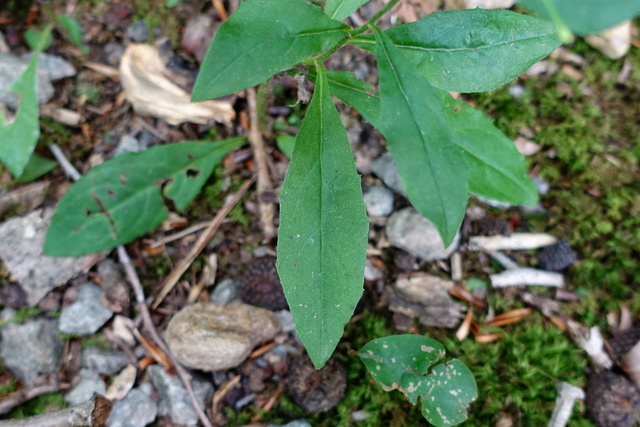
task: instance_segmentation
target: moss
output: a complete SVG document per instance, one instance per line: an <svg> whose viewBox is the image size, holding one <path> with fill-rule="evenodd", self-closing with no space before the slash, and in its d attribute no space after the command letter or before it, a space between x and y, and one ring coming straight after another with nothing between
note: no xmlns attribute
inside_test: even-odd
<svg viewBox="0 0 640 427"><path fill-rule="evenodd" d="M22 405L12 410L8 415L8 419L15 419L24 418L35 415L41 414L45 412L63 408L67 406L63 395L56 393L51 393L47 394L44 394L28 401Z"/></svg>

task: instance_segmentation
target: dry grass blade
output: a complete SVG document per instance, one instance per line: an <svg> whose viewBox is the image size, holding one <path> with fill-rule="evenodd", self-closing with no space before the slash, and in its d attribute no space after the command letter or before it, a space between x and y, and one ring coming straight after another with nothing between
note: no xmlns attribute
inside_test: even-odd
<svg viewBox="0 0 640 427"><path fill-rule="evenodd" d="M503 338L505 334L499 333L494 333L492 334L484 334L476 335L475 337L475 341L480 344L485 344L493 342Z"/></svg>
<svg viewBox="0 0 640 427"><path fill-rule="evenodd" d="M456 336L459 341L462 341L467 338L470 331L472 322L473 315L473 311L470 306L464 320L459 328L456 333Z"/></svg>

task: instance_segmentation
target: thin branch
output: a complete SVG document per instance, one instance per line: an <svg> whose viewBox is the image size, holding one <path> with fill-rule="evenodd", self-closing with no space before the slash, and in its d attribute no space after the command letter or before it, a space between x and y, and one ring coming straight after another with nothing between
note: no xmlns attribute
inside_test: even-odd
<svg viewBox="0 0 640 427"><path fill-rule="evenodd" d="M72 180L76 181L80 179L81 175L73 165L69 162L60 148L57 144L53 143L54 144L49 145L49 149L59 163L66 175L70 177Z"/></svg>
<svg viewBox="0 0 640 427"><path fill-rule="evenodd" d="M186 370L173 356L159 334L154 325L150 315L149 309L146 304L144 293L141 283L126 251L122 245L117 248L119 259L124 268L132 287L141 312L143 323L145 328L155 343L167 356L171 361L186 390L192 401L193 406L201 421L205 427L213 427L200 405L191 385L191 376Z"/></svg>
<svg viewBox="0 0 640 427"><path fill-rule="evenodd" d="M72 427L80 426L101 427L105 425L112 408L112 402L98 394L94 394L92 398L81 404L73 407L43 413L35 416L19 419L0 421L0 427L57 427L61 426Z"/></svg>
<svg viewBox="0 0 640 427"><path fill-rule="evenodd" d="M0 415L6 414L16 407L34 398L44 394L57 392L69 387L69 384L60 384L57 380L53 379L47 383L30 388L18 391L0 399Z"/></svg>
<svg viewBox="0 0 640 427"><path fill-rule="evenodd" d="M262 196L265 192L272 190L272 184L270 179L263 139L260 130L255 87L247 89L247 99L249 111L250 125L249 141L252 147L257 171L257 190L260 218L264 239L267 241L276 236L276 231L273 224L274 213L275 211L273 203L265 201Z"/></svg>
<svg viewBox="0 0 640 427"><path fill-rule="evenodd" d="M218 212L209 225L196 242L185 258L184 257L165 280L161 290L150 307L155 310L176 284L181 276L189 267L206 246L213 237L224 220L233 207L239 202L249 188L255 181L255 175L252 179L245 183L241 189L229 200L225 204Z"/></svg>

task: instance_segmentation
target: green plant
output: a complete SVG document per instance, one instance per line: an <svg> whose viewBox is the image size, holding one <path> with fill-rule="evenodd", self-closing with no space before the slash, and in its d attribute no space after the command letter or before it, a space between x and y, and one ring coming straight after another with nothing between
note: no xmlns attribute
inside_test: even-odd
<svg viewBox="0 0 640 427"><path fill-rule="evenodd" d="M331 96L336 96L359 111L365 119L381 131L398 166L410 202L436 225L446 245L454 239L464 214L469 193L514 204L533 204L537 199L535 188L527 176L524 161L509 139L476 109L454 99L445 91L470 92L490 91L507 82L560 45L557 30L566 38L566 30L583 31L568 13L579 5L587 10L600 7L594 1L524 0L522 5L550 16L554 22L507 11L466 10L435 13L417 22L382 31L374 24L399 0L392 0L363 27L352 28L340 22L367 0L327 0L324 10L303 0L246 0L217 32L206 57L194 89L194 101L224 96L263 82L279 71L303 72L317 85L294 145L291 163L281 194L278 269L296 324L296 329L316 367L321 367L332 354L362 293L363 274L368 225L352 154ZM80 255L88 250L77 243L82 234L95 238L90 251L107 250L156 227L162 215L147 214L143 225L128 224L124 218L138 212L141 203L136 191L153 193L154 209L162 210L155 184L162 179L177 179L189 169L186 165L171 174L157 174L139 189L126 193L129 184L112 178L108 185L101 185L109 176L120 174L127 163L137 160L138 166L169 156L180 145L164 147L163 155L132 154L116 166L105 163L95 175L88 175L78 182L61 203L48 234L45 250L50 255ZM347 73L325 70L322 63L347 42L373 52L378 60L380 91ZM440 369L429 365L392 373L400 382L404 371L425 376ZM610 2L624 11L614 18L634 16L639 11L626 0ZM458 418L429 420L447 425L461 421L464 411L458 411ZM193 189L183 185L180 190L189 192L177 208L192 200ZM412 353L404 347L394 347L395 354L402 357ZM475 397L468 382L464 405ZM197 167L197 175L206 178L211 171ZM183 152L188 158L194 148L190 146ZM136 173L133 167L125 173L126 178ZM608 22L610 15L602 13L601 20ZM584 31L602 27L600 22ZM125 201L129 208L118 211ZM202 184L194 183L196 193Z"/></svg>

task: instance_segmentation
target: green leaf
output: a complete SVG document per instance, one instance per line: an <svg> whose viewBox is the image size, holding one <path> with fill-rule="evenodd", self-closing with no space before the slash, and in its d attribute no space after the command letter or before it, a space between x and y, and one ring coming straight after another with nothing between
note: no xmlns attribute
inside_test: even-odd
<svg viewBox="0 0 640 427"><path fill-rule="evenodd" d="M335 19L341 21L348 17L351 13L355 12L358 8L370 0L327 0L325 7L325 12L330 18Z"/></svg>
<svg viewBox="0 0 640 427"><path fill-rule="evenodd" d="M88 53L88 48L83 42L83 30L80 24L77 20L70 16L60 15L62 16L58 16L58 20L63 28L65 29L69 37L69 40L85 54Z"/></svg>
<svg viewBox="0 0 640 427"><path fill-rule="evenodd" d="M445 352L444 347L437 341L423 336L406 334L391 336L370 341L359 351L359 356L374 379L385 391L400 390L413 405L420 399L423 407L423 416L431 423L438 426L449 426L458 424L467 418L466 407L477 398L477 388L473 376L467 367L456 359L442 363Z"/></svg>
<svg viewBox="0 0 640 427"><path fill-rule="evenodd" d="M504 10L469 9L449 11L431 14L421 20L388 29L384 32L429 81L432 85L441 89L462 92L480 92L491 91L515 78L536 62L543 58L560 45L554 25L545 20ZM375 52L374 38L369 34L353 38L350 42L370 51Z"/></svg>
<svg viewBox="0 0 640 427"><path fill-rule="evenodd" d="M277 145L281 152L289 159L291 160L295 144L295 137L288 134L279 134L276 138Z"/></svg>
<svg viewBox="0 0 640 427"><path fill-rule="evenodd" d="M386 35L376 28L375 33L378 45L377 53L380 85L380 128L387 141L387 146L398 166L403 185L413 206L424 216L436 225L446 247L452 242L464 216L468 197L468 174L462 151L455 145L441 93L430 85Z"/></svg>
<svg viewBox="0 0 640 427"><path fill-rule="evenodd" d="M449 120L449 126L453 129L455 142L463 151L469 174L469 191L474 194L486 198L518 205L534 205L538 199L538 195L534 182L528 177L526 164L523 156L517 149L514 143L498 129L493 124L483 113L461 102L453 100L448 93L443 93Z"/></svg>
<svg viewBox="0 0 640 427"><path fill-rule="evenodd" d="M7 125L4 119L0 132L0 161L5 164L14 177L22 176L25 168L29 162L40 135L38 99L36 89L36 77L39 54L46 46L52 28L49 24L38 36L38 39L33 41L35 49L28 66L12 86L10 90L20 96L20 104L14 122Z"/></svg>
<svg viewBox="0 0 640 427"><path fill-rule="evenodd" d="M297 332L316 368L322 367L334 350L363 292L364 270L368 229L368 222L363 202L360 180L343 126L331 98L323 68L319 68L316 89L296 140L292 159L280 196L281 203L277 269L295 322Z"/></svg>
<svg viewBox="0 0 640 427"><path fill-rule="evenodd" d="M47 32L46 36L41 32L35 29L31 28L26 30L24 34L24 38L27 44L31 50L38 50L39 52L47 49L51 44L53 39L50 31ZM40 51L37 49L40 43L42 43Z"/></svg>
<svg viewBox="0 0 640 427"><path fill-rule="evenodd" d="M192 100L197 101L228 95L263 82L274 74L294 65L311 55L329 48L348 35L347 31L350 27L327 17L319 7L307 3L303 0L246 0L240 4L239 9L218 29L204 60L193 91Z"/></svg>
<svg viewBox="0 0 640 427"><path fill-rule="evenodd" d="M454 143L461 149L467 165L469 177L469 192L479 196L516 205L532 205L537 202L538 196L534 182L528 177L525 160L511 140L504 135L483 113L461 102L454 100L448 93L440 91L445 104ZM367 121L379 129L380 125L380 100L378 96L368 93L373 87L355 78L350 72L326 72L332 94L359 111ZM313 82L314 71L310 69L308 74Z"/></svg>
<svg viewBox="0 0 640 427"><path fill-rule="evenodd" d="M583 36L600 32L617 24L626 19L630 19L640 14L640 1L634 0L547 0L552 4L559 19L576 34ZM546 0L518 0L521 5L532 12L551 19L553 11L548 10L545 6Z"/></svg>
<svg viewBox="0 0 640 427"><path fill-rule="evenodd" d="M353 73L342 71L331 71L327 70L326 74L331 94L335 96L354 108L371 124L376 127L379 121L380 113L379 98L371 93L375 91L373 86L361 80L357 79ZM313 67L308 70L309 79L315 83L316 72Z"/></svg>
<svg viewBox="0 0 640 427"><path fill-rule="evenodd" d="M228 152L245 143L242 137L214 143L190 142L153 147L140 153L125 153L93 168L71 187L60 202L51 222L44 245L44 253L51 256L79 256L111 249L119 245L127 243L140 236L155 229L169 215L163 205L162 195L171 198L177 209L182 210L195 197L211 174L214 168Z"/></svg>
<svg viewBox="0 0 640 427"><path fill-rule="evenodd" d="M58 165L57 163L46 158L40 156L33 154L25 167L23 172L21 176L17 179L19 182L26 183L33 181L57 167Z"/></svg>

